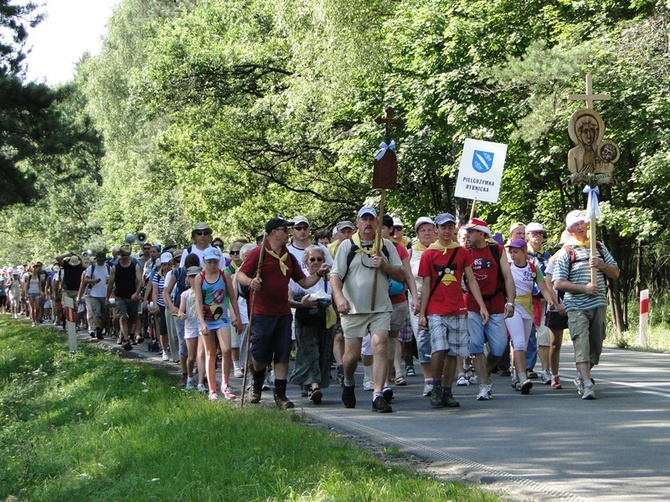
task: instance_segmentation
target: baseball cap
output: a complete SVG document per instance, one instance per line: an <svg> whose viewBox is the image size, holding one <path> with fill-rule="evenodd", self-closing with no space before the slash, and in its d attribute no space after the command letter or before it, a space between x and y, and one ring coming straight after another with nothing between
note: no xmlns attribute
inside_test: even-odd
<svg viewBox="0 0 670 502"><path fill-rule="evenodd" d="M475 218L471 218L464 227L467 230L475 230L480 231L484 233L489 236L491 235L490 229L486 221L479 219Z"/></svg>
<svg viewBox="0 0 670 502"><path fill-rule="evenodd" d="M106 252L104 251L97 251L95 254L95 259L98 260L102 260L106 259Z"/></svg>
<svg viewBox="0 0 670 502"><path fill-rule="evenodd" d="M269 233L273 230L280 227L290 227L294 225L294 221L288 221L280 217L276 217L271 219L266 223L265 228L265 233Z"/></svg>
<svg viewBox="0 0 670 502"><path fill-rule="evenodd" d="M169 252L165 252L160 255L160 263L162 264L166 264L171 262L173 258L172 254Z"/></svg>
<svg viewBox="0 0 670 502"><path fill-rule="evenodd" d="M581 222L586 222L587 220L584 214L581 210L573 210L567 214L566 219L566 230L568 230L574 225Z"/></svg>
<svg viewBox="0 0 670 502"><path fill-rule="evenodd" d="M202 273L202 268L199 266L191 266L186 269L187 276L194 276L198 275Z"/></svg>
<svg viewBox="0 0 670 502"><path fill-rule="evenodd" d="M339 231L345 228L355 229L355 228L354 224L350 221L348 220L339 221L336 227Z"/></svg>
<svg viewBox="0 0 670 502"><path fill-rule="evenodd" d="M204 260L220 260L222 256L221 252L218 248L210 246L204 250L203 257Z"/></svg>
<svg viewBox="0 0 670 502"><path fill-rule="evenodd" d="M308 219L305 216L300 215L296 216L292 219L294 227L300 223L303 223L307 225L308 226L310 226Z"/></svg>
<svg viewBox="0 0 670 502"><path fill-rule="evenodd" d="M371 215L375 218L377 218L378 214L376 210L372 207L368 206L364 206L359 209L359 210L356 217L360 218L367 214Z"/></svg>
<svg viewBox="0 0 670 502"><path fill-rule="evenodd" d="M535 232L545 232L545 230L542 225L542 224L535 222L530 222L526 227L526 233Z"/></svg>
<svg viewBox="0 0 670 502"><path fill-rule="evenodd" d="M516 222L512 224L509 230L509 234L513 234L511 233L516 229L520 227L525 227L526 225L522 222Z"/></svg>
<svg viewBox="0 0 670 502"><path fill-rule="evenodd" d="M527 247L526 241L523 239L515 239L506 245L506 247L511 248L516 248L523 249Z"/></svg>
<svg viewBox="0 0 670 502"><path fill-rule="evenodd" d="M435 224L438 225L442 225L450 222L455 224L456 223L456 219L455 218L452 214L448 213L442 213L435 218Z"/></svg>
<svg viewBox="0 0 670 502"><path fill-rule="evenodd" d="M417 219L414 226L415 230L416 232L422 224L429 224L434 226L435 222L430 218L426 216L422 216Z"/></svg>
<svg viewBox="0 0 670 502"><path fill-rule="evenodd" d="M403 223L400 218L394 217L393 220L393 226L396 227L404 227Z"/></svg>

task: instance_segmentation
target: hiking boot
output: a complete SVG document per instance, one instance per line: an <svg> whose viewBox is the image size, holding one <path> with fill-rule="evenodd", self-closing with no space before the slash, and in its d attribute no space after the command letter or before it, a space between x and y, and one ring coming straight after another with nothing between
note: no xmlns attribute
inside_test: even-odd
<svg viewBox="0 0 670 502"><path fill-rule="evenodd" d="M490 400L492 397L492 391L491 389L492 385L483 384L479 384L479 393L476 399L480 401L486 400Z"/></svg>
<svg viewBox="0 0 670 502"><path fill-rule="evenodd" d="M531 379L527 379L522 382L520 386L520 390L521 394L525 395L529 394L532 387L533 387L533 383L529 380Z"/></svg>
<svg viewBox="0 0 670 502"><path fill-rule="evenodd" d="M580 397L584 400L592 400L596 399L595 392L595 387L592 383L591 385L585 384L583 388L582 397Z"/></svg>
<svg viewBox="0 0 670 502"><path fill-rule="evenodd" d="M285 392L280 392L275 388L273 392L274 400L277 407L278 408L283 410L288 409L294 408L294 403L287 398Z"/></svg>
<svg viewBox="0 0 670 502"><path fill-rule="evenodd" d="M264 375L260 380L254 379L252 386L249 389L248 397L250 402L255 404L260 402L263 388Z"/></svg>
<svg viewBox="0 0 670 502"><path fill-rule="evenodd" d="M452 394L451 389L446 389L442 388L442 402L444 407L453 408L460 407L460 403L454 398Z"/></svg>
<svg viewBox="0 0 670 502"><path fill-rule="evenodd" d="M346 408L355 408L356 404L356 400L354 386L348 386L344 385L342 388L342 402Z"/></svg>
<svg viewBox="0 0 670 502"><path fill-rule="evenodd" d="M373 400L372 409L374 412L383 413L392 413L392 408L386 401L382 396L378 396Z"/></svg>
<svg viewBox="0 0 670 502"><path fill-rule="evenodd" d="M430 398L430 403L431 407L437 408L441 408L445 406L442 397L442 388L439 386L434 386Z"/></svg>

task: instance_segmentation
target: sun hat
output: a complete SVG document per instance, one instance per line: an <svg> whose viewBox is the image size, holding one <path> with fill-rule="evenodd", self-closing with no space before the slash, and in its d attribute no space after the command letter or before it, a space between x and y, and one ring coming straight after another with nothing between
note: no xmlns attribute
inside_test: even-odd
<svg viewBox="0 0 670 502"><path fill-rule="evenodd" d="M566 230L568 230L574 225L582 222L586 222L587 220L583 211L579 210L573 210L567 214L566 219Z"/></svg>
<svg viewBox="0 0 670 502"><path fill-rule="evenodd" d="M74 255L69 258L69 264L73 266L77 266L81 264L81 260L78 256Z"/></svg>
<svg viewBox="0 0 670 502"><path fill-rule="evenodd" d="M426 216L420 216L416 221L414 227L416 232L421 225L426 224L430 224L434 226L435 222L430 218Z"/></svg>

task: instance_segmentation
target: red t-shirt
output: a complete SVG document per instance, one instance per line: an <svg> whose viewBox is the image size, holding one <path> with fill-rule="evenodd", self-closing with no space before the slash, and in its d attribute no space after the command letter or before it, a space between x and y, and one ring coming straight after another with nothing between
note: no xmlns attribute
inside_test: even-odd
<svg viewBox="0 0 670 502"><path fill-rule="evenodd" d="M500 265L495 260L488 243L484 248L476 249L471 247L470 251L473 261L472 269L489 314L493 314L504 313L505 305L505 289L503 284L498 292L499 269ZM479 305L469 291L466 294L466 301L468 310L476 312L480 311ZM504 249L501 245L497 244L500 257L505 258Z"/></svg>
<svg viewBox="0 0 670 502"><path fill-rule="evenodd" d="M401 260L408 259L409 255L408 251L406 247L400 243L394 243L395 248ZM404 291L403 290L403 293L396 295L390 296L391 303L394 304L402 303L408 301Z"/></svg>
<svg viewBox="0 0 670 502"><path fill-rule="evenodd" d="M300 265L295 257L289 251L284 245L278 254L282 258L284 254L288 255L284 262L288 269L285 275L281 272L279 260L266 251L261 271L262 286L254 302L254 314L269 315L290 315L291 311L288 300L288 285L291 279L297 282L305 277ZM240 268L241 271L251 278L255 276L261 250L260 246L250 251ZM270 250L270 245L266 242L266 249Z"/></svg>
<svg viewBox="0 0 670 502"><path fill-rule="evenodd" d="M451 263L450 271L446 272L441 281L430 298L426 310L426 316L433 315L454 316L467 314L467 308L461 286L461 282L465 267L471 266L473 261L469 251L463 247L459 247ZM431 292L443 269L449 262L454 249L448 249L445 254L439 250L429 248L422 254L419 265L418 275L422 277L430 277Z"/></svg>

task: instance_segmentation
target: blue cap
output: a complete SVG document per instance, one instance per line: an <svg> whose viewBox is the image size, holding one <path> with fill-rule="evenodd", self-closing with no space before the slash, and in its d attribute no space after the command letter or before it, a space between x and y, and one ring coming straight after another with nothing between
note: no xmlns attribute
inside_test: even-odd
<svg viewBox="0 0 670 502"><path fill-rule="evenodd" d="M442 213L435 218L435 225L442 225L450 222L456 224L456 220L454 216L452 214L448 213Z"/></svg>
<svg viewBox="0 0 670 502"><path fill-rule="evenodd" d="M210 260L220 260L222 256L222 255L219 249L215 247L211 247L206 248L203 254L203 258L205 261Z"/></svg>
<svg viewBox="0 0 670 502"><path fill-rule="evenodd" d="M362 206L358 212L357 217L360 218L367 214L373 215L372 216L376 219L378 215L376 210L372 207L368 206L364 206L363 208Z"/></svg>

